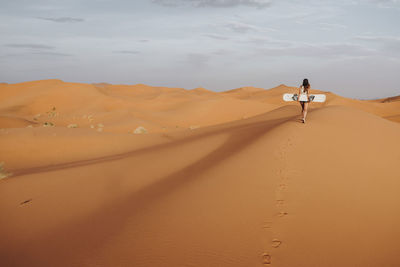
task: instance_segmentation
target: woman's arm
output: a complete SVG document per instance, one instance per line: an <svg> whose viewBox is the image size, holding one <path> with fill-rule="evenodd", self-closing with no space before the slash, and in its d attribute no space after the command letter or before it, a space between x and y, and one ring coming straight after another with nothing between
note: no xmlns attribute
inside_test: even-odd
<svg viewBox="0 0 400 267"><path fill-rule="evenodd" d="M298 90L298 95L297 93L298 97L298 102L300 98L301 89L301 85Z"/></svg>

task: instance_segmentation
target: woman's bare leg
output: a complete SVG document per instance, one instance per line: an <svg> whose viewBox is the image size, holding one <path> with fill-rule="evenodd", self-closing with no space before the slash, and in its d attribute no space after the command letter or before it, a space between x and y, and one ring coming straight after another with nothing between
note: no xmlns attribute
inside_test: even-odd
<svg viewBox="0 0 400 267"><path fill-rule="evenodd" d="M307 102L304 103L303 114L303 119L304 123L307 115L308 109L308 107L309 103Z"/></svg>
<svg viewBox="0 0 400 267"><path fill-rule="evenodd" d="M302 110L301 112L302 116L301 120L303 120L304 116L304 102L300 101L300 103Z"/></svg>

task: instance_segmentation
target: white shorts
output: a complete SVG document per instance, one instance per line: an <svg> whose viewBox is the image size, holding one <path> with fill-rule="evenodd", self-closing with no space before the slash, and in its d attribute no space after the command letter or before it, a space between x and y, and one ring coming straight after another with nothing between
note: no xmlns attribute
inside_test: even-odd
<svg viewBox="0 0 400 267"><path fill-rule="evenodd" d="M308 102L309 100L306 94L301 94L299 98L299 101L304 101Z"/></svg>

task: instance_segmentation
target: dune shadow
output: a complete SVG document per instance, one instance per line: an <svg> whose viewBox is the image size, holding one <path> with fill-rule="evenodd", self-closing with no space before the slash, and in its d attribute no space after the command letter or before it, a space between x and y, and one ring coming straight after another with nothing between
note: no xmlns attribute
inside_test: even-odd
<svg viewBox="0 0 400 267"><path fill-rule="evenodd" d="M182 187L196 180L202 173L219 164L223 161L241 151L251 144L255 142L273 128L293 119L293 117L286 117L267 124L259 122L238 127L234 130L230 129L230 135L224 143L208 154L191 164L164 177L132 194L114 201L82 219L61 227L41 236L39 240L31 240L24 244L25 248L40 246L45 250L54 251L55 257L41 257L33 253L26 256L24 260L41 265L51 264L59 266L62 258L64 266L69 266L75 260L83 257L90 251L103 246L111 238L118 234L124 227L128 221L137 217L155 204ZM115 160L133 155L125 152L124 154L87 161L83 164L78 163L60 166L56 169L99 163L109 160ZM15 249L3 256L10 259L17 258L20 249ZM136 151L135 153L153 152L154 148ZM159 149L167 149L171 144L155 146ZM193 140L192 138L187 138L186 142ZM49 172L52 169L44 169Z"/></svg>
<svg viewBox="0 0 400 267"><path fill-rule="evenodd" d="M250 126L261 125L265 124L264 120L257 122L253 122L230 127L221 129L217 128L212 130L208 132L196 134L183 138L184 139L175 140L169 136L165 137L168 141L168 142L121 153L105 156L101 157L63 163L51 165L42 166L20 169L10 169L13 178L30 174L40 173L84 166L98 164L105 162L115 161L118 160L138 155L160 149L164 149L175 146L179 143L179 144L183 144L197 140L212 135L220 134L233 131L242 129ZM284 118L276 119L277 122L284 120L291 120L286 117ZM272 124L276 123L273 120Z"/></svg>

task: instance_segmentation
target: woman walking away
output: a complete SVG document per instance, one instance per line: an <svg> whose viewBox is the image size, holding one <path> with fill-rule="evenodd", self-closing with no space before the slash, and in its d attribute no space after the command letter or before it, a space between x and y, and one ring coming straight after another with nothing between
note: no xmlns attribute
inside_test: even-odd
<svg viewBox="0 0 400 267"><path fill-rule="evenodd" d="M302 109L302 122L305 123L306 118L308 109L309 101L310 103L309 95L310 83L309 85L308 79L304 79L303 82L303 83L299 88L299 94L298 92L299 97L298 99L301 105Z"/></svg>

